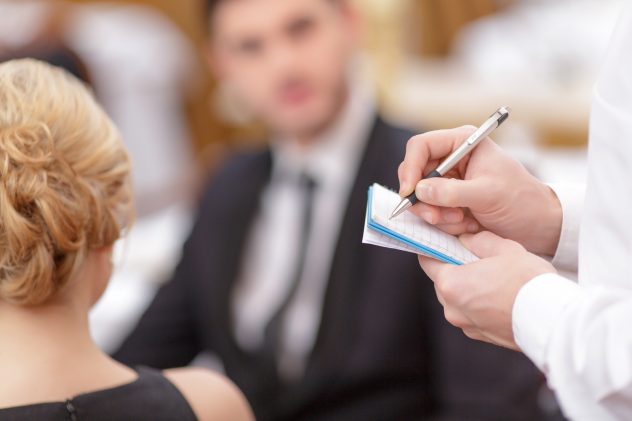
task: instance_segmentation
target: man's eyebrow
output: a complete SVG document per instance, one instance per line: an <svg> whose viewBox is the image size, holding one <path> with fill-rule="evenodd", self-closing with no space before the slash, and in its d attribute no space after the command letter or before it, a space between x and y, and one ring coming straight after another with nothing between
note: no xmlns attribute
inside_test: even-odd
<svg viewBox="0 0 632 421"><path fill-rule="evenodd" d="M312 25L315 20L313 16L307 15L301 15L294 18L286 25L286 29L288 32L292 32L303 29Z"/></svg>

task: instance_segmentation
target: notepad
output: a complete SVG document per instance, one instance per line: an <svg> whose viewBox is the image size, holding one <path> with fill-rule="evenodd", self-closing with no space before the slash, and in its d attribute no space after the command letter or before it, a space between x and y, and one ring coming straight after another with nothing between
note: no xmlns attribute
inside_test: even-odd
<svg viewBox="0 0 632 421"><path fill-rule="evenodd" d="M391 220L388 219L393 209L397 206L401 199L398 194L376 183L369 188L363 243L424 255L445 262L457 265L468 263L478 260L476 256L463 246L457 237L450 235L427 223L412 213L407 211Z"/></svg>

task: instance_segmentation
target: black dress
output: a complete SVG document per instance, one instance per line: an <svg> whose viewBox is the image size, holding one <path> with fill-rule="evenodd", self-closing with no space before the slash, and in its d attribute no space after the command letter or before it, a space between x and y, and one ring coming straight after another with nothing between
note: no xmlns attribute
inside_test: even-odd
<svg viewBox="0 0 632 421"><path fill-rule="evenodd" d="M30 421L81 421L152 420L158 421L163 420L193 420L197 419L191 407L177 388L158 371L147 368L138 368L138 377L135 381L113 388L82 394L63 402L43 403L0 409L0 420L5 421L21 420Z"/></svg>

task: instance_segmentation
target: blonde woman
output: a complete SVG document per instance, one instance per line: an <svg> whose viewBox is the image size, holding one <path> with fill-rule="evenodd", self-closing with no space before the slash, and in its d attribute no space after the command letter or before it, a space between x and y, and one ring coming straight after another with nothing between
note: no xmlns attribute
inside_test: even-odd
<svg viewBox="0 0 632 421"><path fill-rule="evenodd" d="M116 129L81 83L61 70L33 60L18 60L0 64L0 419L41 420L101 420L136 419L167 420L208 419L246 420L252 418L248 406L240 392L224 378L202 370L184 369L160 372L145 368L131 369L114 361L100 351L90 337L87 312L105 290L111 271L112 245L129 225L132 215L129 159Z"/></svg>

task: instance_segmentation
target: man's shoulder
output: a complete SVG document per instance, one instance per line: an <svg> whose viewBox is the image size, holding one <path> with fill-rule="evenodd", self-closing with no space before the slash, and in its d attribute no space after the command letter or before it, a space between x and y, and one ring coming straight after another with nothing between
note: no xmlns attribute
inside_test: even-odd
<svg viewBox="0 0 632 421"><path fill-rule="evenodd" d="M383 116L379 115L376 120L377 127L381 127L381 129L390 139L404 143L404 144L414 135L422 132L422 130L415 130L409 127L407 127L398 122L395 122Z"/></svg>
<svg viewBox="0 0 632 421"><path fill-rule="evenodd" d="M211 185L214 181L228 178L235 180L235 177L240 177L248 175L254 172L265 172L270 170L271 158L271 152L269 147L258 147L232 151L227 156L219 166L216 171L211 177L210 181Z"/></svg>
<svg viewBox="0 0 632 421"><path fill-rule="evenodd" d="M372 131L364 162L364 166L371 169L373 177L379 177L374 181L390 184L394 182L397 176L397 168L404 159L406 147L409 139L416 134L412 129L406 128L388 121L381 117L377 117Z"/></svg>
<svg viewBox="0 0 632 421"><path fill-rule="evenodd" d="M421 133L421 130L414 130L410 128L402 126L401 124L391 121L381 116L377 116L373 130L372 135L382 146L396 152L400 152L404 150L408 140L416 134Z"/></svg>
<svg viewBox="0 0 632 421"><path fill-rule="evenodd" d="M210 174L203 188L201 199L201 205L203 209L209 203L232 203L231 198L235 199L245 191L253 188L269 177L272 165L271 150L267 147L235 151L230 152L220 165ZM225 199L220 202L217 199Z"/></svg>

